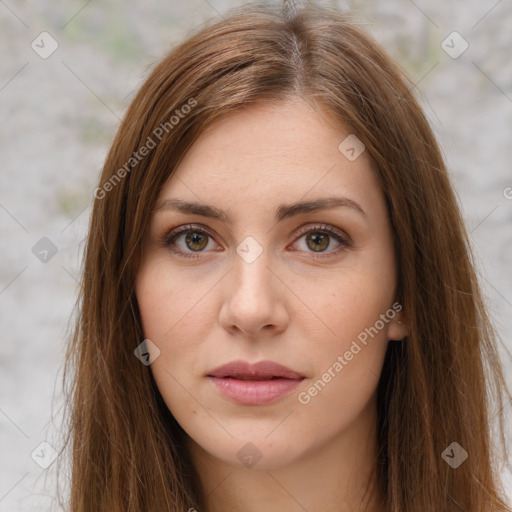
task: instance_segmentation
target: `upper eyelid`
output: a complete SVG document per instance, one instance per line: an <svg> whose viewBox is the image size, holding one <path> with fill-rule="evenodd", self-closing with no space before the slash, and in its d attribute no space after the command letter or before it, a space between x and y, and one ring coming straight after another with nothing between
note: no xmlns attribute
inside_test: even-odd
<svg viewBox="0 0 512 512"><path fill-rule="evenodd" d="M199 231L203 231L214 239L214 236L209 229L203 225L199 224L185 224L187 225L182 225L172 229L165 232L164 237L165 240L169 239L172 237L180 235L189 231L193 231L195 230Z"/></svg>
<svg viewBox="0 0 512 512"><path fill-rule="evenodd" d="M301 236L309 231L326 231L331 234L336 234L346 239L350 240L350 236L346 232L346 231L342 229L327 223L307 223L297 228L296 232Z"/></svg>

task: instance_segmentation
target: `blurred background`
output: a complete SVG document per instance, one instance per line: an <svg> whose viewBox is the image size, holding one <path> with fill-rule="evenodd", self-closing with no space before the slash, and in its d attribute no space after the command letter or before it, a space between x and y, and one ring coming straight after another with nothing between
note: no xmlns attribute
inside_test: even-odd
<svg viewBox="0 0 512 512"><path fill-rule="evenodd" d="M63 2L16 0L0 0L0 320L3 332L0 353L0 512L57 510L52 477L60 425L62 363L81 269L81 253L95 188L104 159L124 111L152 67L181 40L209 19L220 18L232 7L242 4L237 0L137 1L70 0ZM473 245L482 286L493 319L502 339L501 350L509 382L512 386L512 366L510 358L512 319L512 34L512 2L508 0L413 0L337 1L316 3L351 11L406 71L442 146ZM508 496L512 500L512 478L506 468L502 469Z"/></svg>

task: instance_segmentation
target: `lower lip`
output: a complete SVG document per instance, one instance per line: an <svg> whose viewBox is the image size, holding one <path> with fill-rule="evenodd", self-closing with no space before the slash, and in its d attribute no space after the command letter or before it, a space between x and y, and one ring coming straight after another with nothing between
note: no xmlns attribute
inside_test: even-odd
<svg viewBox="0 0 512 512"><path fill-rule="evenodd" d="M303 379L295 379L279 378L268 380L240 380L232 378L221 378L209 376L210 381L213 382L217 389L223 394L241 404L248 405L257 405L268 404L289 393L301 383Z"/></svg>

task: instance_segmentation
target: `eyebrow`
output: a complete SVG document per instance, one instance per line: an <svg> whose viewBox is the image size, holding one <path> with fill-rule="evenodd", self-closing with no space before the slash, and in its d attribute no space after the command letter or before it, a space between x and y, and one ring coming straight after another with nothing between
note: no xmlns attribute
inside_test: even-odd
<svg viewBox="0 0 512 512"><path fill-rule="evenodd" d="M343 197L326 197L313 200L300 202L291 204L282 204L274 210L275 217L278 222L297 215L334 207L348 207L358 212L366 218L366 213L358 203L351 199ZM163 210L174 210L220 220L224 222L229 221L229 217L226 211L222 210L210 205L191 202L173 198L170 198L163 201L161 205L154 210L155 212Z"/></svg>

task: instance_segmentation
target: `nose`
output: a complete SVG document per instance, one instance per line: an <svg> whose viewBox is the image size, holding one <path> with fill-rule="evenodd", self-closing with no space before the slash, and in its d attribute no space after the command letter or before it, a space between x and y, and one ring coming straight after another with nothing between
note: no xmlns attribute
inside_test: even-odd
<svg viewBox="0 0 512 512"><path fill-rule="evenodd" d="M284 331L288 325L289 319L288 312L284 302L285 286L273 270L269 268L269 263L265 250L256 260L249 263L236 254L234 265L224 289L224 298L219 315L219 322L223 328L233 334L240 333L258 339L265 337L274 336Z"/></svg>

